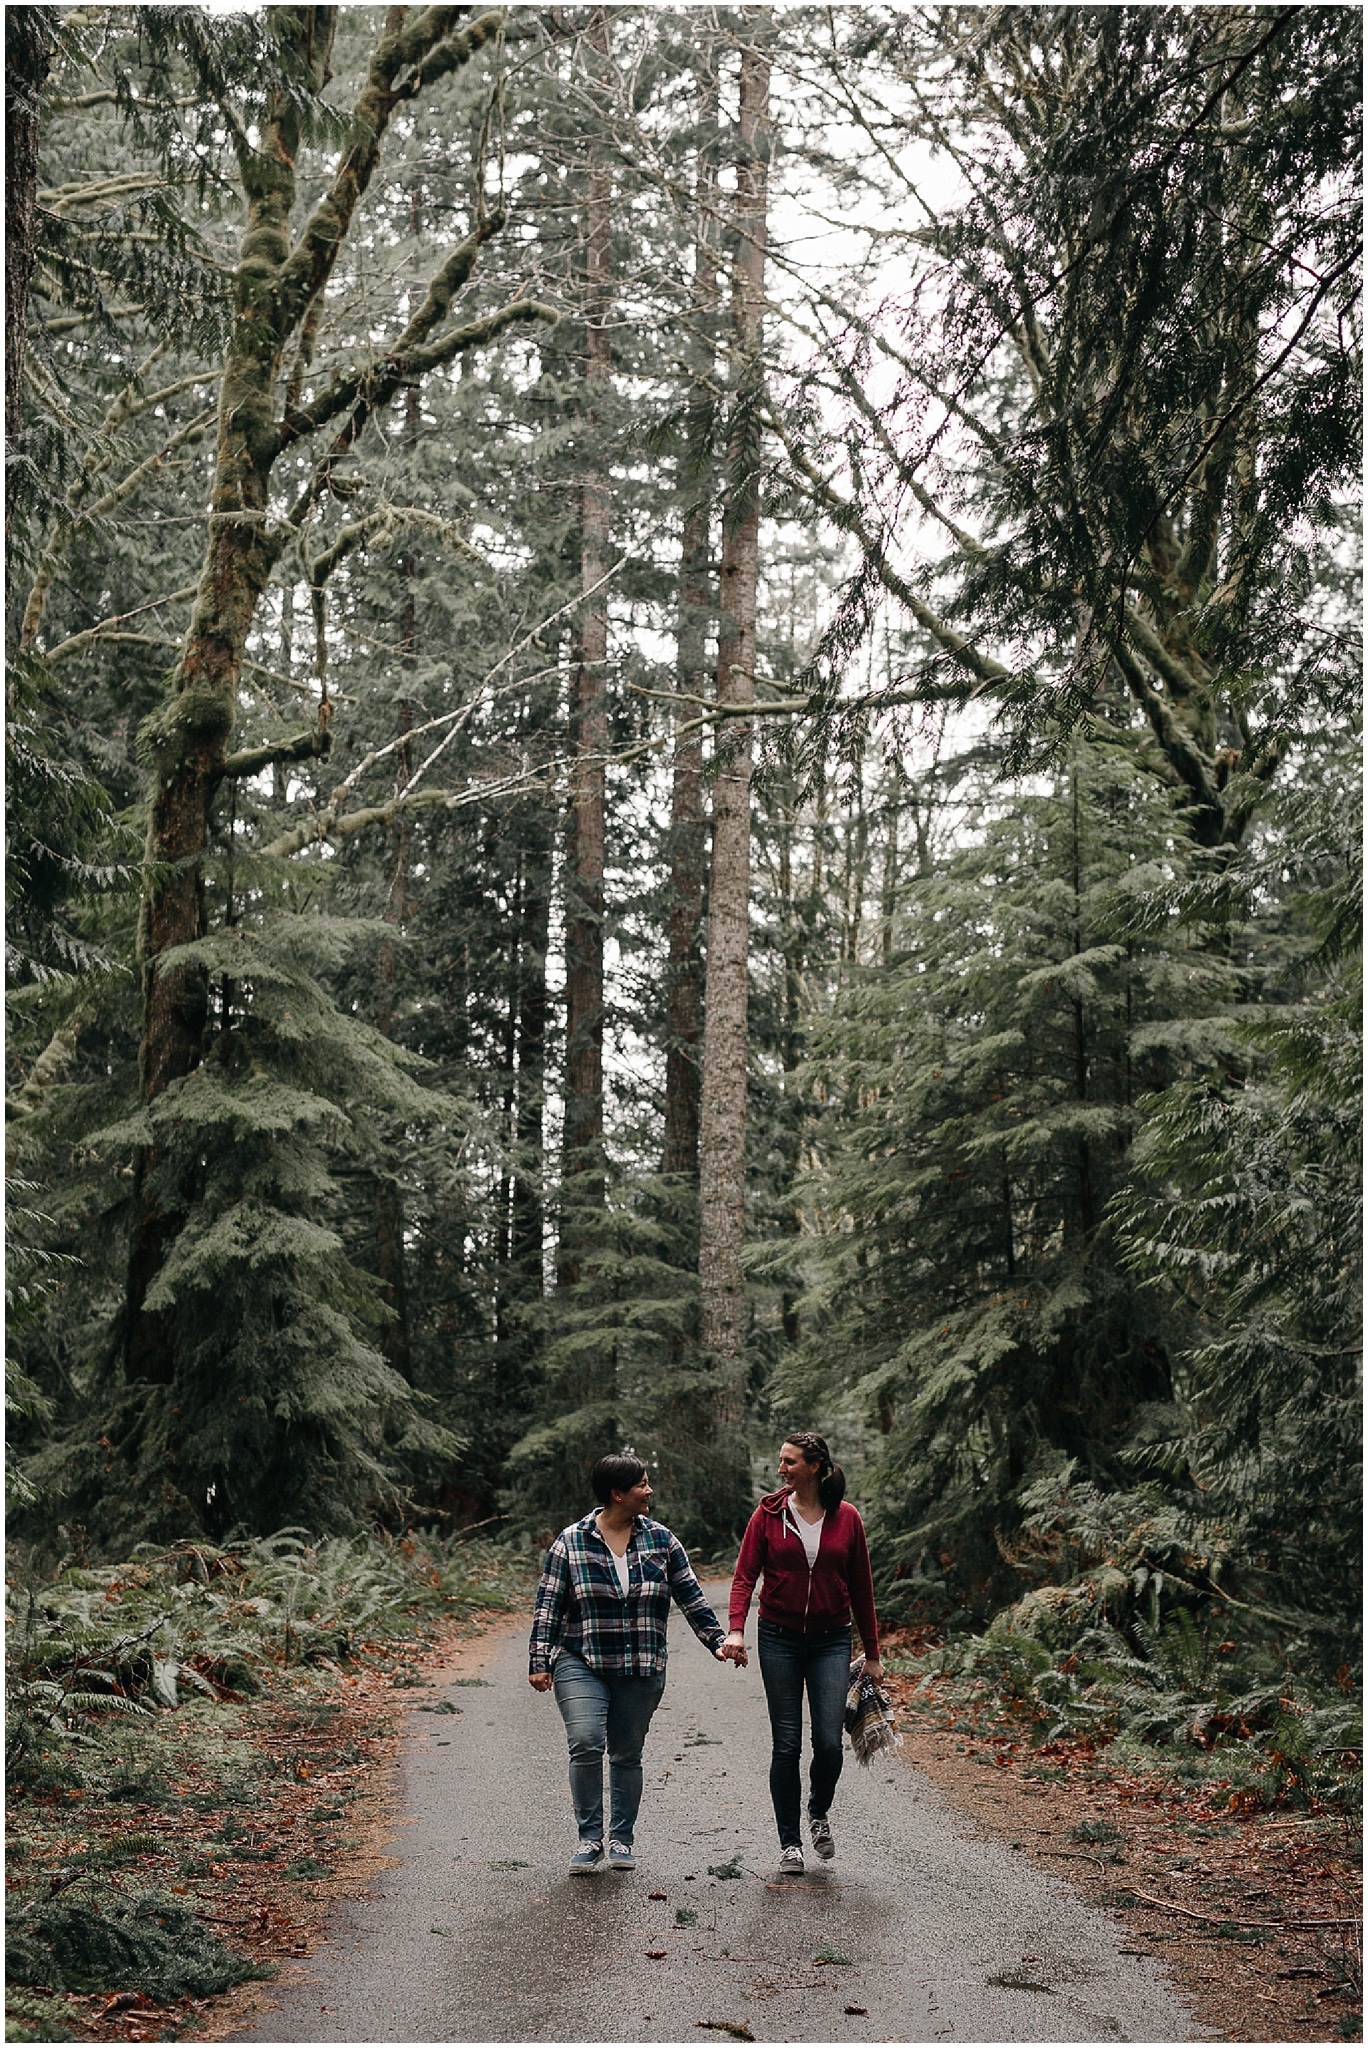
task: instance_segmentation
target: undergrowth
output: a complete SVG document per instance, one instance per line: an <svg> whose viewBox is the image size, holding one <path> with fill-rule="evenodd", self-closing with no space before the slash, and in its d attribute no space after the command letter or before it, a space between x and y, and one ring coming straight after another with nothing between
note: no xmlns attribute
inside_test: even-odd
<svg viewBox="0 0 1368 2048"><path fill-rule="evenodd" d="M299 1530L261 1540L140 1550L130 1561L94 1567L67 1563L43 1581L13 1561L7 1588L7 1782L8 1788L7 2039L85 2039L90 2019L68 2002L77 1995L130 1992L161 2008L218 1994L263 1971L262 1963L219 1938L192 1904L219 1895L187 1889L200 1879L241 1900L245 1876L267 1867L297 1887L331 1875L348 1793L337 1780L327 1802L279 1829L271 1817L282 1790L308 1782L315 1769L359 1764L366 1732L353 1718L339 1741L340 1700L328 1697L345 1664L378 1666L392 1687L429 1683L414 1661L450 1623L481 1609L507 1607L525 1593L525 1565L491 1549L438 1540L334 1539L313 1543Z"/></svg>
<svg viewBox="0 0 1368 2048"><path fill-rule="evenodd" d="M188 1693L216 1701L240 1700L259 1691L264 1669L346 1661L362 1643L375 1650L426 1621L507 1604L509 1587L522 1569L491 1551L440 1540L331 1537L314 1543L303 1530L287 1529L269 1537L216 1547L186 1542L164 1551L145 1545L128 1561L92 1567L65 1564L46 1583L27 1578L20 1563L7 1581L6 1780L11 1787L59 1788L81 1784L81 1754L103 1745L111 1720L176 1707Z"/></svg>
<svg viewBox="0 0 1368 2048"><path fill-rule="evenodd" d="M1346 1669L1336 1683L1305 1676L1301 1645L1235 1641L1223 1632L1224 1616L1201 1620L1185 1605L1148 1620L1132 1612L1123 1630L1097 1613L1071 1628L1057 1607L1037 1609L1025 1602L1000 1615L984 1635L952 1638L918 1656L891 1660L889 1669L916 1677L941 1700L1003 1712L1024 1723L1034 1745L1082 1737L1119 1746L1136 1763L1190 1778L1228 1780L1235 1803L1249 1808L1321 1804L1351 1816L1358 1812L1362 1788L1362 1703Z"/></svg>

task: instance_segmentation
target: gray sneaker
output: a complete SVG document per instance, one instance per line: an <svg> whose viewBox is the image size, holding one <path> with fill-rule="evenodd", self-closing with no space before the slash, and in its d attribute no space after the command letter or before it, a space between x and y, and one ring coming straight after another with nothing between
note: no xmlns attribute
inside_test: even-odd
<svg viewBox="0 0 1368 2048"><path fill-rule="evenodd" d="M809 1815L810 1836L813 1848L818 1857L826 1862L834 1857L834 1843L828 1817L824 1815Z"/></svg>
<svg viewBox="0 0 1368 2048"><path fill-rule="evenodd" d="M804 1874L804 1858L801 1846L791 1845L782 1847L779 1860L779 1870L781 1875L793 1874L798 1875Z"/></svg>
<svg viewBox="0 0 1368 2048"><path fill-rule="evenodd" d="M602 1866L604 1850L602 1841L581 1842L576 1852L570 1860L569 1867L570 1872L576 1874L590 1873Z"/></svg>
<svg viewBox="0 0 1368 2048"><path fill-rule="evenodd" d="M632 1847L617 1839L612 1839L609 1844L608 1861L610 1868L617 1871L633 1871L636 1867L636 1860Z"/></svg>

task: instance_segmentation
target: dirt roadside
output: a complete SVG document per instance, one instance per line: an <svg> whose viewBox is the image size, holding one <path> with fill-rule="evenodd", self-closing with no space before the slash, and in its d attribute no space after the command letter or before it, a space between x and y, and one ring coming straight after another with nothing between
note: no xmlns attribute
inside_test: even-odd
<svg viewBox="0 0 1368 2048"><path fill-rule="evenodd" d="M1057 1875L1127 1928L1136 1951L1166 1960L1202 2022L1219 2039L1238 2041L1329 2041L1361 2038L1361 1835L1339 1819L1307 1813L1270 1814L1233 1811L1228 1789L1127 1772L1103 1748L1068 1742L1032 1749L1016 1727L912 1700L912 1681L893 1679L889 1685L899 1711L904 1760L930 1777L960 1813Z"/></svg>
<svg viewBox="0 0 1368 2048"><path fill-rule="evenodd" d="M437 1710L437 1688L470 1684L509 1631L526 1628L525 1618L501 1608L467 1615L421 1644L362 1646L368 1654L353 1667L301 1668L257 1697L208 1714L199 1703L156 1729L158 1780L148 1802L108 1802L72 1792L10 1806L11 1896L20 1870L30 1886L50 1870L51 1896L75 1878L95 1879L110 1897L154 1887L189 1906L201 1924L262 1970L264 1976L212 1997L159 2000L138 1989L87 1996L36 1987L22 1995L23 2038L110 2042L222 2038L269 2002L282 1968L302 1964L326 1937L326 1921L338 1900L357 1895L394 1860L385 1849L403 1823L393 1816L389 1768L414 1713Z"/></svg>
<svg viewBox="0 0 1368 2048"><path fill-rule="evenodd" d="M204 2023L193 2030L194 2038L213 2042L233 2035L253 2016L270 2007L286 1974L309 1974L309 1959L327 1940L326 1923L338 1901L362 1895L371 1881L398 1860L387 1851L408 1819L393 1812L393 1774L389 1768L409 1731L410 1717L427 1709L426 1689L479 1683L479 1673L509 1634L526 1632L525 1616L501 1613L480 1617L473 1635L467 1622L413 1661L425 1684L399 1689L373 1677L347 1680L350 1695L334 1728L342 1743L347 1741L349 1719L362 1729L380 1708L387 1717L383 1735L372 1735L356 1800L348 1815L351 1842L332 1880L311 1886L307 1900L292 1900L284 1912L260 1928L261 1959L283 1965L275 1979L249 1982L208 2003ZM328 1789L326 1776L313 1781L314 1797L324 1799Z"/></svg>

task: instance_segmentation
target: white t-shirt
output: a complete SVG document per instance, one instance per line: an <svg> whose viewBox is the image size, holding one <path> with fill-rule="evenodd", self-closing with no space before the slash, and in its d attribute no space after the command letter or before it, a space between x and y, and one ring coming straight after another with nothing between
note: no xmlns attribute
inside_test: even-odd
<svg viewBox="0 0 1368 2048"><path fill-rule="evenodd" d="M820 1516L816 1522L811 1524L797 1514L790 1502L787 1512L788 1521L802 1543L810 1571L814 1568L818 1554L825 1515Z"/></svg>
<svg viewBox="0 0 1368 2048"><path fill-rule="evenodd" d="M610 1552L624 1599L630 1597L629 1567L626 1552L619 1556L604 1536L603 1539ZM599 1534L603 1535L602 1524L596 1518Z"/></svg>

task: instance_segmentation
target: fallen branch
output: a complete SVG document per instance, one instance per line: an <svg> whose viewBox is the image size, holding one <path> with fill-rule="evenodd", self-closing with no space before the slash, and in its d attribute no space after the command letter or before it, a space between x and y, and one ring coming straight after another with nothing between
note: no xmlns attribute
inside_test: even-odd
<svg viewBox="0 0 1368 2048"><path fill-rule="evenodd" d="M1211 1915L1158 1899L1130 1887L1117 1886L1117 1890L1135 1898L1157 1909L1213 1925L1247 1928L1262 1928L1296 1930L1323 1927L1352 1927L1360 1924L1360 1916L1306 1920L1237 1920L1228 1915Z"/></svg>

